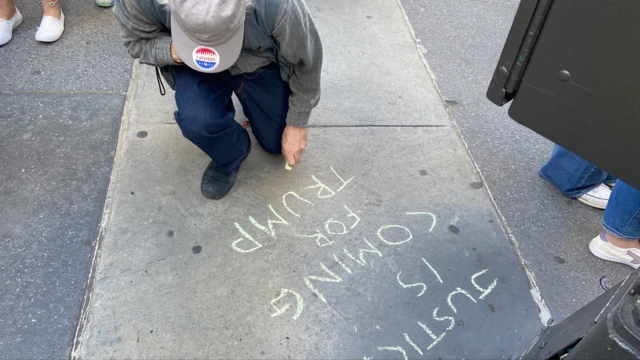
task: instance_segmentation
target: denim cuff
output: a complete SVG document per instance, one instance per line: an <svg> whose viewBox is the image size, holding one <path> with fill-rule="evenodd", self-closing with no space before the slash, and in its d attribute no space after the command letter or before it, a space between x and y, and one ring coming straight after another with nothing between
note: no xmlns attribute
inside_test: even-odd
<svg viewBox="0 0 640 360"><path fill-rule="evenodd" d="M619 238L631 241L637 241L640 237L640 233L630 233L626 228L621 230L621 231L615 229L607 224L603 217L602 225L605 231ZM635 214L635 216L640 216L640 214Z"/></svg>
<svg viewBox="0 0 640 360"><path fill-rule="evenodd" d="M579 192L570 195L568 194L559 187L548 177L544 175L542 171L539 171L539 175L553 185L566 196L572 199L576 199L582 196L599 186L601 184L597 184L579 191Z"/></svg>

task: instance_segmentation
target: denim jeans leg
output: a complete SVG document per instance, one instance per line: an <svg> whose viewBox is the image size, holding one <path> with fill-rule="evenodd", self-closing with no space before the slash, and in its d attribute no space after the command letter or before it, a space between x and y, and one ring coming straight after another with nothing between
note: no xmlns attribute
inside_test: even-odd
<svg viewBox="0 0 640 360"><path fill-rule="evenodd" d="M619 238L631 240L636 240L640 239L640 190L634 188L622 181L618 180L613 190L603 217L603 226L606 231Z"/></svg>
<svg viewBox="0 0 640 360"><path fill-rule="evenodd" d="M616 183L617 179L617 178L609 174L608 175L603 182L605 184L609 186L613 186Z"/></svg>
<svg viewBox="0 0 640 360"><path fill-rule="evenodd" d="M218 170L224 173L228 173L237 169L248 148L248 138L243 128L234 120L235 112L231 96L233 89L239 85L239 78L232 76L227 72L212 74L206 74L195 71L183 65L176 72L176 89L175 96L178 109L175 113L175 117L184 137L190 140L210 157Z"/></svg>
<svg viewBox="0 0 640 360"><path fill-rule="evenodd" d="M281 141L286 122L290 92L289 84L281 79L279 67L274 64L260 68L254 72L242 75L242 85L236 93L246 115L250 122L252 131L259 143L266 152L273 154L281 154L282 148Z"/></svg>
<svg viewBox="0 0 640 360"><path fill-rule="evenodd" d="M583 195L599 185L608 177L607 173L603 171L569 151L555 144L550 160L540 168L540 175L554 185L567 196L571 198L577 198Z"/></svg>

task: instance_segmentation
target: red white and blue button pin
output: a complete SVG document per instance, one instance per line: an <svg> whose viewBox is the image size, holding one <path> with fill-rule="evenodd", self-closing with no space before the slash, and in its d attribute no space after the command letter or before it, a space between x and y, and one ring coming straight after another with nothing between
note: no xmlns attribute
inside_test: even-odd
<svg viewBox="0 0 640 360"><path fill-rule="evenodd" d="M207 72L213 71L220 63L220 57L218 53L215 49L208 47L201 46L196 48L193 52L193 59L196 66L201 70Z"/></svg>

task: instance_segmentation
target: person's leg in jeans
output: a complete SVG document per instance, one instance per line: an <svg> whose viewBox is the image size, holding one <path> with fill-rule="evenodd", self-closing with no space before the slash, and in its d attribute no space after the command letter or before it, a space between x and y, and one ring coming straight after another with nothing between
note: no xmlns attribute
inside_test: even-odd
<svg viewBox="0 0 640 360"><path fill-rule="evenodd" d="M281 79L279 66L271 65L259 69L255 72L242 75L242 84L236 94L250 123L252 131L263 149L272 154L281 154L282 148L282 136L286 123L290 90L288 83Z"/></svg>
<svg viewBox="0 0 640 360"><path fill-rule="evenodd" d="M235 112L231 97L233 90L240 86L240 77L231 75L227 72L212 74L204 74L183 66L176 69L176 89L175 96L178 109L175 113L176 120L184 136L191 141L209 156L213 160L204 172L201 187L203 195L209 198L218 199L226 195L233 185L236 173L241 163L246 157L250 149L250 142L247 132L234 120Z"/></svg>
<svg viewBox="0 0 640 360"><path fill-rule="evenodd" d="M636 268L640 267L640 190L634 188L622 181L617 181L616 185L613 190L602 221L604 230L602 234L591 241L589 248L594 255L603 259L623 263Z"/></svg>
<svg viewBox="0 0 640 360"><path fill-rule="evenodd" d="M540 170L540 175L554 185L567 196L571 198L577 199L586 204L601 209L605 208L611 191L603 183L610 183L615 182L615 178L583 159L569 151L557 145L555 145L550 159L544 164Z"/></svg>

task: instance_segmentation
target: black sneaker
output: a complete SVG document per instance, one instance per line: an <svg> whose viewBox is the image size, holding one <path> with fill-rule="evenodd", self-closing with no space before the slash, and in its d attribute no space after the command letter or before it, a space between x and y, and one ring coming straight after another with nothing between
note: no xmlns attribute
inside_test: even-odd
<svg viewBox="0 0 640 360"><path fill-rule="evenodd" d="M204 197L211 199L221 199L230 191L234 184L238 170L225 174L218 171L214 166L212 161L208 166L203 174L201 185L201 191ZM249 154L251 150L251 141L248 133L245 129L248 139L248 145L247 152L241 160L242 163Z"/></svg>

